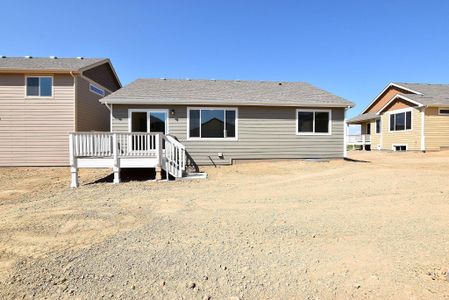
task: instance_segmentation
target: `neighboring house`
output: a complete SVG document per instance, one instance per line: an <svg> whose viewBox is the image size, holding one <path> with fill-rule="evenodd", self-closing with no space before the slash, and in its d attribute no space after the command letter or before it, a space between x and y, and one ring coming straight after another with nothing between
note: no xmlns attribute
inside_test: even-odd
<svg viewBox="0 0 449 300"><path fill-rule="evenodd" d="M353 103L306 83L290 82L208 80L139 79L99 101L110 107L112 112L111 128L112 136L102 136L97 139L98 151L93 157L107 157L94 166L114 166L117 183L119 180L119 169L123 167L137 167L176 168L173 176L180 177L184 170L184 154L188 159L187 164L197 165L222 164L229 164L237 160L272 159L299 159L310 158L323 159L343 158L345 154L345 112ZM91 147L88 136L82 135L73 135L73 158L72 187L77 185L76 167L94 167L92 159L82 159L91 155L82 149ZM110 144L112 139L113 149L106 149L99 144ZM114 152L114 162L107 163L108 157ZM156 140L161 145L165 145L165 152L159 150Z"/></svg>
<svg viewBox="0 0 449 300"><path fill-rule="evenodd" d="M75 131L108 131L110 127L110 111L97 100L119 89L121 85L109 59L77 58L59 58L7 57L1 56L0 61L0 166L64 166L69 165L69 144L68 133Z"/></svg>
<svg viewBox="0 0 449 300"><path fill-rule="evenodd" d="M390 83L359 116L348 120L347 124L357 124L361 125L362 138L349 139L349 143L360 143L372 149L400 151L410 150L415 151L436 151L449 148L449 84L394 83Z"/></svg>

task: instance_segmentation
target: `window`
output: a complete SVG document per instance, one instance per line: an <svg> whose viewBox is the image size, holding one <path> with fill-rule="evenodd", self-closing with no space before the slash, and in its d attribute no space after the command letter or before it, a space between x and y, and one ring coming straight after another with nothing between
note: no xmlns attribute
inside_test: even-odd
<svg viewBox="0 0 449 300"><path fill-rule="evenodd" d="M411 130L412 118L411 111L405 111L407 112L394 113L390 114L390 131L398 131Z"/></svg>
<svg viewBox="0 0 449 300"><path fill-rule="evenodd" d="M367 123L369 124L366 124L366 134L370 135L371 133L371 123Z"/></svg>
<svg viewBox="0 0 449 300"><path fill-rule="evenodd" d="M440 108L439 111L439 115L445 115L449 116L449 108Z"/></svg>
<svg viewBox="0 0 449 300"><path fill-rule="evenodd" d="M29 97L52 97L53 83L53 78L48 76L38 76L34 77L26 77L26 96Z"/></svg>
<svg viewBox="0 0 449 300"><path fill-rule="evenodd" d="M407 151L407 145L393 145L393 150L396 151Z"/></svg>
<svg viewBox="0 0 449 300"><path fill-rule="evenodd" d="M331 114L330 110L307 110L297 110L297 135L319 134L330 134L331 130Z"/></svg>
<svg viewBox="0 0 449 300"><path fill-rule="evenodd" d="M188 108L188 121L189 127L188 134L189 138L208 139L236 139L237 135L236 129L237 109L204 108Z"/></svg>
<svg viewBox="0 0 449 300"><path fill-rule="evenodd" d="M382 133L381 132L381 121L380 119L376 119L375 123L376 125L376 134Z"/></svg>
<svg viewBox="0 0 449 300"><path fill-rule="evenodd" d="M92 84L89 84L89 90L94 93L103 97L105 96L105 91L102 89Z"/></svg>

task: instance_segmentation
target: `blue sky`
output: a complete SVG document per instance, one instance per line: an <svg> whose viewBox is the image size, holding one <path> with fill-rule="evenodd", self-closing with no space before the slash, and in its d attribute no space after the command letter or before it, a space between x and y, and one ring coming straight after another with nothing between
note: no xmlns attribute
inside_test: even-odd
<svg viewBox="0 0 449 300"><path fill-rule="evenodd" d="M59 56L110 57L124 85L140 77L240 79L295 81L306 81L355 102L357 106L349 112L349 116L357 115L390 81L449 83L449 1L343 1L137 1L39 1L38 7L32 1L2 1L0 16L0 51L6 56Z"/></svg>

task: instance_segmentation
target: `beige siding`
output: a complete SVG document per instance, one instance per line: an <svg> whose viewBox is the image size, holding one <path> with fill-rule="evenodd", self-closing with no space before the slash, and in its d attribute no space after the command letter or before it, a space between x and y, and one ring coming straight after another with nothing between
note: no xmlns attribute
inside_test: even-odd
<svg viewBox="0 0 449 300"><path fill-rule="evenodd" d="M408 150L415 151L421 150L421 113L417 108L412 108L412 129L407 131L389 131L390 120L389 122L390 115L387 111L381 116L382 130L382 150L392 150L393 144L405 144L408 146Z"/></svg>
<svg viewBox="0 0 449 300"><path fill-rule="evenodd" d="M73 78L69 75L54 75L54 90L53 97L49 99L25 97L25 74L0 74L0 166L44 166L68 165L68 133L74 130L74 97Z"/></svg>
<svg viewBox="0 0 449 300"><path fill-rule="evenodd" d="M110 112L107 107L99 102L102 97L94 93L89 91L89 81L81 77L77 77L76 92L77 101L76 104L76 131L110 131Z"/></svg>
<svg viewBox="0 0 449 300"><path fill-rule="evenodd" d="M187 141L187 110L186 106L176 106L164 107L158 106L157 108L175 110L175 116L170 116L169 125L169 133L177 137L186 147L189 154L198 165L211 164L211 159L217 164L228 164L234 159L267 159L290 158L343 158L343 131L344 109L332 109L332 135L322 136L296 136L296 108L268 107L240 107L238 111L238 141ZM128 132L128 108L152 108L148 106L133 106L113 105L113 132ZM224 154L224 159L220 160L216 155L220 152Z"/></svg>
<svg viewBox="0 0 449 300"><path fill-rule="evenodd" d="M431 108L427 108L425 112L425 130L426 150L433 151L437 150L441 150L441 148L449 148L449 116L439 115L438 108L433 107Z"/></svg>
<svg viewBox="0 0 449 300"><path fill-rule="evenodd" d="M378 146L381 147L381 135L380 133L376 133L376 124L375 120L372 120L370 124L371 128L371 149L373 150L378 149ZM381 125L381 131L382 129L382 123Z"/></svg>

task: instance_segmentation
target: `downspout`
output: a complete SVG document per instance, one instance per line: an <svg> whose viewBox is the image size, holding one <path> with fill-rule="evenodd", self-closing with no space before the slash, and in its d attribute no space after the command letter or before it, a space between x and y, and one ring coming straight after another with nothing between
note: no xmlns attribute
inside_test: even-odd
<svg viewBox="0 0 449 300"><path fill-rule="evenodd" d="M104 104L109 110L110 112L110 132L112 132L112 127L113 113L112 115L113 109L113 104L110 104L110 107L106 101Z"/></svg>
<svg viewBox="0 0 449 300"><path fill-rule="evenodd" d="M343 148L344 146L343 153L343 158L346 159L347 157L347 130L348 124L347 126L346 112L349 108L350 110L350 106L349 106L345 108L344 113L344 143Z"/></svg>
<svg viewBox="0 0 449 300"><path fill-rule="evenodd" d="M422 152L426 152L425 134L425 112L426 106L423 106L421 110L421 150Z"/></svg>
<svg viewBox="0 0 449 300"><path fill-rule="evenodd" d="M74 97L74 102L73 106L74 114L74 126L73 131L76 132L78 128L77 125L77 92L76 77L73 72L74 71L70 71L70 75L72 76L74 83L73 81Z"/></svg>

